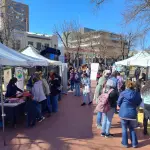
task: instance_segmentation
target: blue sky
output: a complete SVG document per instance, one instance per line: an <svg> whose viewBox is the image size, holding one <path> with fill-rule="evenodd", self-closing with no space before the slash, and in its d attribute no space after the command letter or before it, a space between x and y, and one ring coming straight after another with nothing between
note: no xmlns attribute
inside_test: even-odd
<svg viewBox="0 0 150 150"><path fill-rule="evenodd" d="M127 29L122 25L123 23L123 18L122 14L125 9L125 0L109 0L102 6L101 7L99 11L95 13L93 8L94 8L92 4L91 5L90 0L74 0L76 1L70 0L18 0L29 5L30 11L30 32L33 32L47 34L53 34L54 25L58 25L62 24L64 20L69 21L74 20L79 22L81 26L82 27L86 27L98 30L104 30L117 33L123 33L128 30L135 30L135 25L135 24L132 25L132 29L130 24ZM138 49L141 46L137 46ZM146 43L147 47L148 43Z"/></svg>
<svg viewBox="0 0 150 150"><path fill-rule="evenodd" d="M108 3L104 5L98 13L94 13L93 7L92 6L90 2L90 0L74 0L76 1L68 0L24 0L25 3L29 5L30 9L30 31L35 32L52 34L53 30L55 24L61 24L64 20L71 21L69 20L74 20L79 21L81 26L83 27L87 27L95 29L99 29L106 30L119 33L122 32L121 21L122 23L122 17L121 13L124 8L124 0L112 0Z"/></svg>

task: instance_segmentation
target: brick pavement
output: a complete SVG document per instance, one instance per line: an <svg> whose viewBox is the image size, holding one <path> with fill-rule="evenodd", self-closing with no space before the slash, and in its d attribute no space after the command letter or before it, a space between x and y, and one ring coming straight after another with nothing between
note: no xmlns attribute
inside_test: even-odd
<svg viewBox="0 0 150 150"><path fill-rule="evenodd" d="M115 134L115 138L106 139L100 136L100 130L97 129L95 125L96 120L96 116L93 112L95 106L89 106L81 107L80 105L83 99L76 97L75 98L71 92L67 96L63 96L63 100L59 103L59 112L51 117L42 122L37 124L36 127L29 129L24 128L23 126L17 127L17 129L6 129L7 139L7 146L3 148L2 140L0 140L0 150L124 150L120 144L121 140L121 131L119 119L117 115L114 116L111 132ZM139 148L136 150L150 150L150 137L144 137L139 128L138 132L139 144ZM2 132L0 132L0 135L2 135Z"/></svg>

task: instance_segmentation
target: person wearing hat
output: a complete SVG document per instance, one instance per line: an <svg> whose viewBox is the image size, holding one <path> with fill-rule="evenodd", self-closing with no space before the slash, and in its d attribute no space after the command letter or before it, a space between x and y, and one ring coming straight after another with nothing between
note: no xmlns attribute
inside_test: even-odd
<svg viewBox="0 0 150 150"><path fill-rule="evenodd" d="M108 100L110 106L110 110L106 113L103 113L102 129L102 131L101 136L103 137L110 138L108 137L113 137L113 134L110 134L110 130L112 121L115 111L115 110L117 103L118 97L118 93L115 87L116 85L114 81L110 79L107 80L109 81L107 81L105 86L103 90L105 94L106 93L109 93ZM111 92L109 91L112 90Z"/></svg>
<svg viewBox="0 0 150 150"><path fill-rule="evenodd" d="M128 134L127 130L129 129L131 141L132 143L132 147L136 148L138 145L138 141L135 130L134 129L136 126L137 113L137 109L141 103L142 101L140 93L138 90L135 90L135 83L129 80L126 83L126 90L121 93L118 100L118 105L120 108L119 115L121 120L122 130L122 145L127 148L128 146Z"/></svg>
<svg viewBox="0 0 150 150"><path fill-rule="evenodd" d="M95 100L96 104L98 104L98 100L100 99L98 99L101 94L107 80L109 76L109 71L105 70L103 73L103 76L99 79L98 84L96 87L93 100L94 102ZM97 125L96 123L97 128L101 128L102 113L100 112L98 112L97 115Z"/></svg>

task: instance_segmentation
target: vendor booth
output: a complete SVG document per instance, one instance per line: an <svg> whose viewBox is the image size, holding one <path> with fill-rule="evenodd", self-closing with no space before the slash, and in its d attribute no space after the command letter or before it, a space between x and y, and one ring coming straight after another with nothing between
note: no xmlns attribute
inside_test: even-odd
<svg viewBox="0 0 150 150"><path fill-rule="evenodd" d="M140 59L135 60L130 62L130 65L135 66L146 67L150 66L150 56Z"/></svg>
<svg viewBox="0 0 150 150"><path fill-rule="evenodd" d="M8 101L6 105L6 99L5 102L3 97L2 82L2 77L3 67L8 66L26 67L43 66L48 66L49 64L48 62L44 60L31 57L27 56L16 51L0 43L0 64L1 68L0 72L0 76L1 94L1 104L0 102L2 114L3 130L4 146L5 144L5 136L4 132L5 128L4 119L6 115L4 114L7 113L9 111L11 111L12 112L8 114L14 114L16 115L14 119L14 116L6 116L12 118L15 122L18 117L19 113L19 109L23 110L22 107L24 103L24 101L20 99L17 99L17 101L10 101L12 102L11 104L8 99L7 101ZM6 109L5 113L4 111L4 106Z"/></svg>
<svg viewBox="0 0 150 150"><path fill-rule="evenodd" d="M29 45L26 49L24 49L21 53L25 55L30 56L34 58L36 58L47 61L49 64L54 65L62 65L62 62L58 61L51 60L46 58L46 57L43 56L38 53L38 49L37 51L33 46Z"/></svg>
<svg viewBox="0 0 150 150"><path fill-rule="evenodd" d="M138 53L132 57L129 58L121 61L116 62L115 65L119 65L126 66L132 65L130 64L132 60L133 63L133 61L137 61L143 59L141 58L145 58L149 56L150 56L150 54L145 51L142 51Z"/></svg>
<svg viewBox="0 0 150 150"><path fill-rule="evenodd" d="M51 60L39 54L39 51L34 48L33 46L29 45L27 48L22 51L22 54L26 54L25 55L33 57L39 59L47 61L49 64L49 66L58 66L59 68L58 74L62 77L62 87L63 85L62 90L63 93L67 93L67 78L66 80L67 76L67 65L62 63L63 62L59 61ZM51 67L51 69L55 70L54 67Z"/></svg>

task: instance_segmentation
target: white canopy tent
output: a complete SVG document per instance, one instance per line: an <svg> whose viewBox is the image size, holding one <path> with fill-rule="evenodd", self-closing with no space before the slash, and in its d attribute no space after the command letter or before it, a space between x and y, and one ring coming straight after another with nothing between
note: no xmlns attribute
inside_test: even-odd
<svg viewBox="0 0 150 150"><path fill-rule="evenodd" d="M22 51L22 54L24 54L28 56L29 56L43 60L47 61L49 64L54 65L62 65L62 62L58 61L56 61L48 59L45 57L39 54L38 52L33 46L29 45L26 49Z"/></svg>
<svg viewBox="0 0 150 150"><path fill-rule="evenodd" d="M150 54L145 51L141 51L135 55L134 56L124 60L116 62L115 65L119 65L126 66L133 65L133 62L136 61L140 61L140 60L145 58L149 56L150 58Z"/></svg>
<svg viewBox="0 0 150 150"><path fill-rule="evenodd" d="M0 65L3 66L31 66L29 67L38 66L48 66L48 65L47 61L46 61L39 59L27 56L16 51L0 43Z"/></svg>
<svg viewBox="0 0 150 150"><path fill-rule="evenodd" d="M136 60L130 62L130 65L135 66L145 67L149 67L150 65L150 56L140 59Z"/></svg>
<svg viewBox="0 0 150 150"><path fill-rule="evenodd" d="M10 48L9 48L1 43L0 44L0 79L1 95L1 102L2 116L3 128L3 132L4 146L5 144L5 135L4 133L5 129L4 116L5 118L4 107L3 95L2 86L2 76L3 66L23 66L27 67L40 66L48 66L48 62L44 60L39 59L30 57L20 53Z"/></svg>

